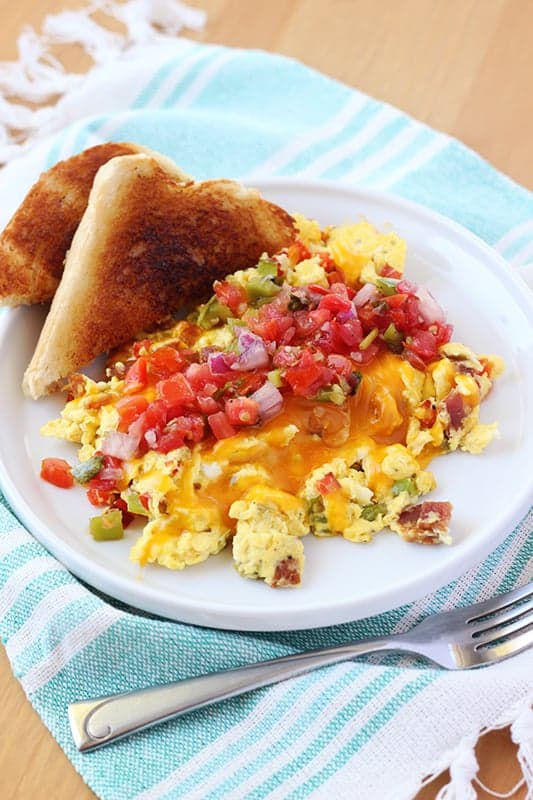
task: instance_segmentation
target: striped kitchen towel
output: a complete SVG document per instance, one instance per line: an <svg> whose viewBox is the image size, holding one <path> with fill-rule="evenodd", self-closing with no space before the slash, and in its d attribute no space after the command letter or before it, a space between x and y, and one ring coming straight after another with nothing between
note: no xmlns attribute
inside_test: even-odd
<svg viewBox="0 0 533 800"><path fill-rule="evenodd" d="M451 767L451 783L442 797L474 798L472 783L477 770L473 747L481 731L510 724L525 776L533 792L533 650L481 672L448 673L409 658L339 664L208 708L83 756L73 746L65 710L71 700L152 685L354 638L406 630L428 614L486 598L532 579L532 511L483 563L423 600L375 617L330 628L288 633L244 633L204 629L138 614L87 589L23 529L0 496L0 632L13 669L32 704L86 782L102 800L221 800L243 798L337 798L406 800L414 796L425 778ZM128 50L115 40L101 44L94 28L85 34L100 62L85 80L46 73L44 77L66 94L37 118L24 115L30 146L17 144L9 134L13 111L0 103L0 119L5 125L0 157L8 163L0 175L2 223L41 170L86 147L107 140L134 140L166 153L197 178L225 175L251 182L260 175L301 176L339 180L358 186L384 189L431 207L467 226L520 268L533 257L533 197L462 145L395 110L285 57L161 37L150 45L145 28ZM136 4L139 8L172 8L170 2ZM47 27L60 40L61 25L52 18Z"/></svg>

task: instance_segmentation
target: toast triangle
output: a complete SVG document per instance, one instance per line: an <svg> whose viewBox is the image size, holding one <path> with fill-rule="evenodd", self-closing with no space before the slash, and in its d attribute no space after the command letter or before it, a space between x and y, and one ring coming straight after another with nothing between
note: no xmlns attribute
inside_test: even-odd
<svg viewBox="0 0 533 800"><path fill-rule="evenodd" d="M294 236L293 219L287 212L262 198L259 192L228 180L214 180L185 184L178 183L151 157L140 154L114 158L99 169L95 178L88 205L74 237L66 259L65 268L31 362L24 376L23 387L25 393L35 399L57 388L61 380L89 363L97 356L121 344L181 307L205 298L209 293L213 280L222 278L228 273L254 265L264 252L275 252L289 244Z"/></svg>
<svg viewBox="0 0 533 800"><path fill-rule="evenodd" d="M115 143L111 142L88 148L81 153L59 162L55 166L43 173L33 186L0 235L0 305L12 306L45 302L51 300L61 277L66 253L85 210L94 178L99 168L113 158L131 154L144 153L157 160L161 167L177 180L184 181L191 180L169 158L139 145L127 142Z"/></svg>

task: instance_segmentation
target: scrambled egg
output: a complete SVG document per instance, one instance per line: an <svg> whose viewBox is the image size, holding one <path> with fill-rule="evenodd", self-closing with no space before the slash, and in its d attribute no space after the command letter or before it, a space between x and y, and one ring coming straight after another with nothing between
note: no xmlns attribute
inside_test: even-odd
<svg viewBox="0 0 533 800"><path fill-rule="evenodd" d="M341 537L351 542L368 542L386 526L409 541L450 542L447 525L439 526L438 504L425 504L423 512L412 513L418 500L435 488L435 478L426 468L434 455L459 450L479 454L497 434L496 426L479 422L479 405L504 367L498 356L478 356L461 343L447 343L440 348L438 358L422 372L393 352L386 352L363 369L360 388L352 397L324 402L288 396L280 413L262 425L244 429L221 441L206 440L165 453L150 450L124 461L119 488L123 499L146 497L146 527L131 549L131 558L141 564L154 563L176 570L201 562L231 544L235 567L243 577L261 579L273 586L298 586L304 567L304 536ZM350 284L375 282L385 264L402 273L406 244L394 233L379 234L367 221L321 231L316 222L297 216L296 221L300 239L312 255L292 265L284 253L278 259L291 286L329 286L321 254L328 253ZM116 375L101 383L77 375L74 395L57 419L44 426L41 433L78 443L80 462L98 453L107 434L118 427L117 401L124 396L124 379ZM199 352L204 348L233 349L236 329L229 322L199 333L191 346ZM157 346L180 340L185 322L150 337ZM257 268L235 273L230 280L246 289L250 281L262 277Z"/></svg>

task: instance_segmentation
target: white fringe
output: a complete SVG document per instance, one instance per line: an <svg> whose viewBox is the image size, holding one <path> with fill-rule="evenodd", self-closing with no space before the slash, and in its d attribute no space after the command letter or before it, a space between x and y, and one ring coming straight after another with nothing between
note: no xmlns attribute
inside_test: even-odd
<svg viewBox="0 0 533 800"><path fill-rule="evenodd" d="M67 72L61 62L52 52L55 45L79 44L97 65L108 64L134 48L160 41L169 41L184 28L199 30L205 25L206 13L202 10L190 7L178 0L127 0L123 3L112 0L91 0L86 7L76 11L64 11L45 17L40 34L30 27L24 28L17 40L18 61L0 63L0 164L5 163L21 153L24 148L53 117L55 106L59 99L85 81L85 74ZM126 29L124 33L113 32L95 21L92 16L97 10L122 23ZM49 104L35 110L22 103Z"/></svg>
<svg viewBox="0 0 533 800"><path fill-rule="evenodd" d="M422 788L428 785L446 770L450 771L450 781L438 791L435 800L477 800L476 784L488 794L500 800L513 797L524 784L528 788L524 800L533 800L533 696L525 699L509 710L491 728L485 728L461 740L453 750L442 754L430 771L422 780L415 778L395 787L387 796L387 800L413 800ZM475 748L480 737L491 731L510 727L512 741L517 745L517 760L522 769L522 776L513 787L504 792L495 791L485 785L477 775L479 767L475 753Z"/></svg>

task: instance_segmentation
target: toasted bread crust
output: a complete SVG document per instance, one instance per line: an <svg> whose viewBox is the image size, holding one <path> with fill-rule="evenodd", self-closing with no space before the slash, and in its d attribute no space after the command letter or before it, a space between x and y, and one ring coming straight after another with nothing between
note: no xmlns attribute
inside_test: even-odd
<svg viewBox="0 0 533 800"><path fill-rule="evenodd" d="M34 304L51 300L62 275L65 256L77 227L86 208L94 178L99 168L113 158L143 152L154 153L138 145L125 142L97 145L59 163L40 176L0 236L0 305ZM170 160L160 157L165 167L172 169ZM176 167L175 177L188 178Z"/></svg>
<svg viewBox="0 0 533 800"><path fill-rule="evenodd" d="M90 362L97 355L119 345L177 309L207 297L214 280L236 270L254 265L264 252L275 252L290 243L294 236L293 220L285 211L261 198L258 192L226 180L178 184L148 155L119 157L102 167L95 179L88 207L73 240L62 279L23 384L26 393L36 398L55 387L60 379Z"/></svg>

